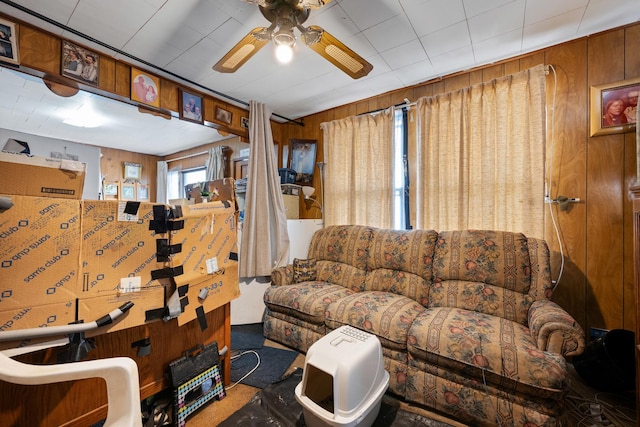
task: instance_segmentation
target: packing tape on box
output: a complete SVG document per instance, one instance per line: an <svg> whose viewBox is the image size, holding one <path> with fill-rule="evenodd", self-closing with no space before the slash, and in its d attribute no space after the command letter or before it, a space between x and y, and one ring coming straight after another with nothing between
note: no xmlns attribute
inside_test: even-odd
<svg viewBox="0 0 640 427"><path fill-rule="evenodd" d="M172 278L183 274L183 265L173 267L167 267L160 269L151 271L151 279L155 280L163 278Z"/></svg>

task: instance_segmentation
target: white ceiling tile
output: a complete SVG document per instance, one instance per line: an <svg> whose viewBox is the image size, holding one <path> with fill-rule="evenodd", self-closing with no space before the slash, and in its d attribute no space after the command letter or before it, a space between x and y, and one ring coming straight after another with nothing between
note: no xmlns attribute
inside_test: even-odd
<svg viewBox="0 0 640 427"><path fill-rule="evenodd" d="M465 21L465 15L462 0L430 0L428 1L413 1L406 4L405 11L416 33L419 37L436 32L451 25Z"/></svg>
<svg viewBox="0 0 640 427"><path fill-rule="evenodd" d="M427 56L418 39L415 39L404 44L388 50L380 54L391 69L395 70L427 59Z"/></svg>
<svg viewBox="0 0 640 427"><path fill-rule="evenodd" d="M583 13L590 0L565 0L561 1L555 0L536 0L535 2L529 1L526 6L525 19L524 25L527 26L578 9Z"/></svg>
<svg viewBox="0 0 640 427"><path fill-rule="evenodd" d="M394 47L404 44L417 37L405 15L398 15L390 19L363 31L363 33L372 46L379 52L383 52Z"/></svg>
<svg viewBox="0 0 640 427"><path fill-rule="evenodd" d="M526 52L541 47L550 36L559 41L571 40L577 33L583 13L579 8L574 10L552 18L541 21L525 27L522 40L522 50Z"/></svg>
<svg viewBox="0 0 640 427"><path fill-rule="evenodd" d="M505 5L473 17L468 20L471 39L474 44L481 41L495 37L522 27L524 22L525 0L516 0Z"/></svg>
<svg viewBox="0 0 640 427"><path fill-rule="evenodd" d="M609 0L590 0L583 19L580 25L578 35L581 36L589 35L610 28L634 22L640 20L640 5L638 0L616 0L614 3Z"/></svg>
<svg viewBox="0 0 640 427"><path fill-rule="evenodd" d="M473 44L473 49L475 60L478 64L483 64L503 59L509 56L514 56L520 54L522 49L522 30L519 29L491 39L485 40L481 42Z"/></svg>
<svg viewBox="0 0 640 427"><path fill-rule="evenodd" d="M349 0L340 3L340 7L344 10L358 28L363 31L402 13L402 8L397 0L376 0L374 5L371 0Z"/></svg>
<svg viewBox="0 0 640 427"><path fill-rule="evenodd" d="M463 2L467 19L498 8L514 1L515 0L463 0Z"/></svg>
<svg viewBox="0 0 640 427"><path fill-rule="evenodd" d="M466 22L461 22L421 38L420 40L428 56L438 56L448 51L462 48L462 47L471 45L471 40Z"/></svg>
<svg viewBox="0 0 640 427"><path fill-rule="evenodd" d="M467 64L474 63L473 53L471 45L455 50L453 50L441 55L430 58L433 65L434 71L439 76L445 75L452 72L470 68Z"/></svg>

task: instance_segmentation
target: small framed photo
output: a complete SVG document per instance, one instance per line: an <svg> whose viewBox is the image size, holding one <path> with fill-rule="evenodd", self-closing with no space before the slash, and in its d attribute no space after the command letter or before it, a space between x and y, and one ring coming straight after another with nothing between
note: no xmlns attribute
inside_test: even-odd
<svg viewBox="0 0 640 427"><path fill-rule="evenodd" d="M142 165L136 163L124 162L124 179L140 180L142 176L141 175Z"/></svg>
<svg viewBox="0 0 640 427"><path fill-rule="evenodd" d="M0 61L9 63L19 65L19 55L18 36L16 24L7 20L0 18Z"/></svg>
<svg viewBox="0 0 640 427"><path fill-rule="evenodd" d="M149 74L134 67L131 67L131 98L132 100L158 108L160 107L160 79L157 77Z"/></svg>
<svg viewBox="0 0 640 427"><path fill-rule="evenodd" d="M180 103L180 119L186 120L198 123L203 125L203 106L202 97L181 89L179 89L180 93L179 99Z"/></svg>
<svg viewBox="0 0 640 427"><path fill-rule="evenodd" d="M99 76L99 56L98 54L63 39L62 45L61 60L61 74L65 76L92 86L97 87Z"/></svg>
<svg viewBox="0 0 640 427"><path fill-rule="evenodd" d="M136 185L132 183L122 183L121 200L136 200Z"/></svg>
<svg viewBox="0 0 640 427"><path fill-rule="evenodd" d="M248 130L249 128L249 118L247 117L242 117L241 120L241 127Z"/></svg>
<svg viewBox="0 0 640 427"><path fill-rule="evenodd" d="M118 199L119 193L119 182L104 182L103 187L103 192L104 198L105 200L109 200Z"/></svg>
<svg viewBox="0 0 640 427"><path fill-rule="evenodd" d="M136 184L137 194L137 201L149 201L149 186L144 184Z"/></svg>
<svg viewBox="0 0 640 427"><path fill-rule="evenodd" d="M590 87L590 136L596 136L610 134L631 132L636 130L638 96L640 93L640 78L626 80L605 84Z"/></svg>
<svg viewBox="0 0 640 427"><path fill-rule="evenodd" d="M226 124L231 124L232 120L232 114L231 112L220 107L216 107L216 111L215 118L219 121Z"/></svg>
<svg viewBox="0 0 640 427"><path fill-rule="evenodd" d="M295 184L302 185L310 185L313 181L315 165L317 140L290 139L289 155L289 167L296 172Z"/></svg>

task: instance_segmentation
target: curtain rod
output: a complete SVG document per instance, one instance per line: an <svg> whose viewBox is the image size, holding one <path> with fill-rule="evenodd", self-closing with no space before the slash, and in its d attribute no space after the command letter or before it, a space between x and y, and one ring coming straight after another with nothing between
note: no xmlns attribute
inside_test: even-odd
<svg viewBox="0 0 640 427"><path fill-rule="evenodd" d="M395 108L404 107L406 108L417 105L417 102L411 102L407 99L405 97L405 100L401 103L399 103L389 107L382 108L375 110L358 114L358 116L362 115L373 114L378 113L387 109L390 108L397 109Z"/></svg>
<svg viewBox="0 0 640 427"><path fill-rule="evenodd" d="M207 150L203 152L200 152L192 154L179 157L171 159L166 160L167 163L171 162L176 161L182 160L194 157L206 154L208 154Z"/></svg>
<svg viewBox="0 0 640 427"><path fill-rule="evenodd" d="M122 55L176 78L191 84L214 94L232 101L249 107L251 105L247 102L207 87L184 77L148 62L96 39L45 16L14 2L10 0L0 0L0 2L4 3L32 16L87 40ZM274 113L271 114L275 116L300 126L304 126L304 121L296 120Z"/></svg>

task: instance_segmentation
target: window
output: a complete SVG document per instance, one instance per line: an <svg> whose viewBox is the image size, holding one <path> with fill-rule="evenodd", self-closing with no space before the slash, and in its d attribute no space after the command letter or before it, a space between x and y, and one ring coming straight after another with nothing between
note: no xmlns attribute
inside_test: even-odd
<svg viewBox="0 0 640 427"><path fill-rule="evenodd" d="M395 110L394 125L393 150L393 199L392 203L393 209L393 228L402 230L411 228L409 214L409 180L407 156L408 146L407 117L407 108L400 108Z"/></svg>
<svg viewBox="0 0 640 427"><path fill-rule="evenodd" d="M174 171L168 173L167 182L167 190L168 200L181 198L185 198L186 196L184 188L187 185L206 181L206 167L202 167L200 168L196 168L183 171Z"/></svg>

